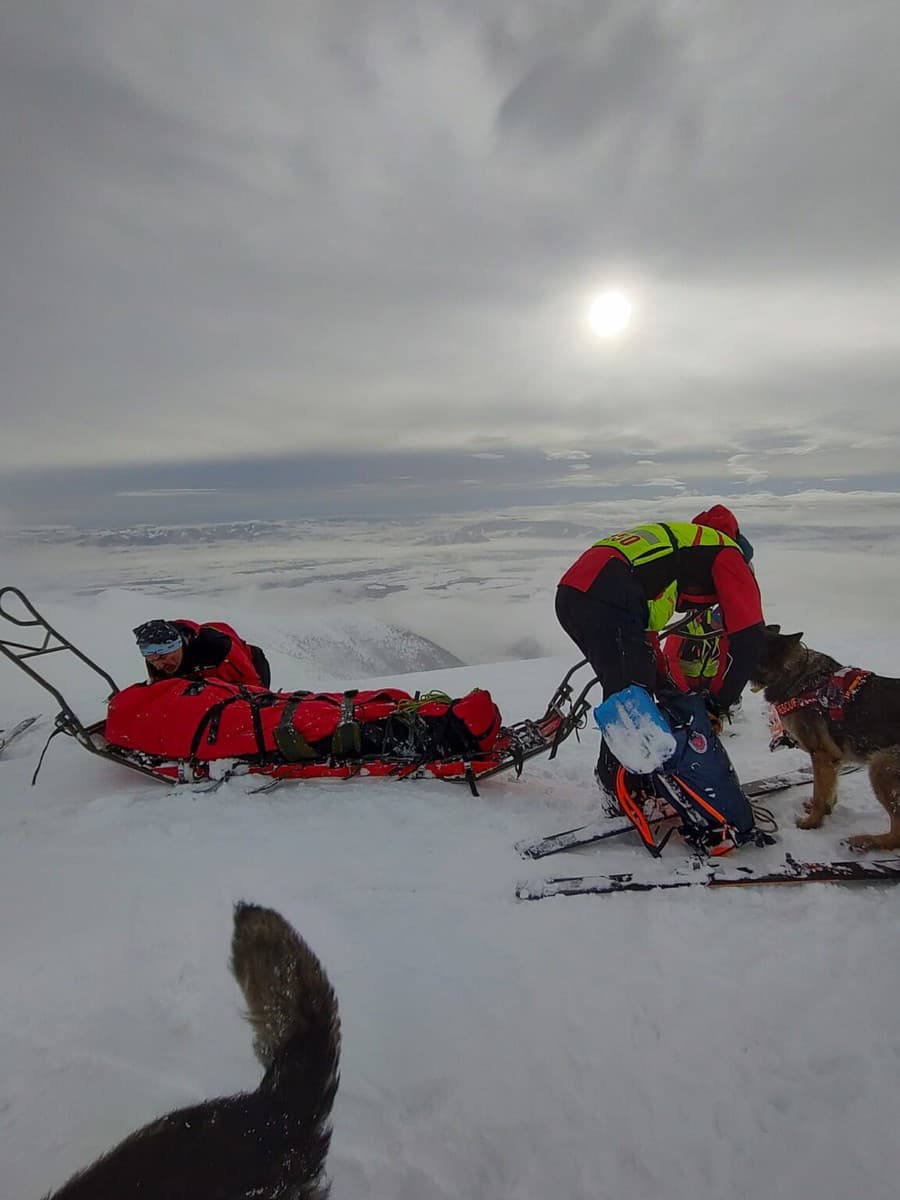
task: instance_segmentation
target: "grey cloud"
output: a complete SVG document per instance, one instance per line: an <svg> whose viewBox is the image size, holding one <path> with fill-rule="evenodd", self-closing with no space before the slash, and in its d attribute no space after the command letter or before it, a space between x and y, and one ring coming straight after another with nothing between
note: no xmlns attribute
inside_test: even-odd
<svg viewBox="0 0 900 1200"><path fill-rule="evenodd" d="M843 445L850 475L868 453L875 473L894 455L900 350L896 333L898 224L896 5L872 1L862 11L831 0L778 4L501 3L386 0L248 6L235 0L45 3L12 0L0 19L0 159L2 163L0 353L4 434L0 464L38 471L50 464L130 462L135 489L167 486L142 464L330 455L355 437L374 450L499 452L566 452L651 455L690 481L662 452L692 455L702 473L719 454L749 453L745 471L766 470L755 457L780 446L821 445L804 463L839 473ZM580 299L608 273L623 272L641 299L630 338L600 353L578 333Z"/></svg>
<svg viewBox="0 0 900 1200"><path fill-rule="evenodd" d="M565 42L527 66L499 109L499 128L528 138L552 164L576 238L589 222L599 238L612 226L620 253L633 254L670 268L683 264L705 273L729 261L752 273L761 267L782 272L802 261L811 271L864 254L873 266L887 247L896 258L898 225L893 199L900 183L900 162L891 149L900 108L894 49L900 39L900 10L887 3L865 5L865 15L841 4L805 0L788 6L771 3L639 9L622 19L588 10ZM572 150L564 170L556 156Z"/></svg>
<svg viewBox="0 0 900 1200"><path fill-rule="evenodd" d="M590 463L548 460L541 452L511 449L503 460L479 462L474 471L472 455L458 452L322 455L285 455L275 458L249 458L109 467L92 470L37 470L0 476L0 516L7 527L40 524L116 527L133 524L176 524L250 520L290 520L312 516L395 516L410 519L441 512L461 512L524 505L589 502L608 497L671 496L672 489L693 494L753 494L764 477L767 489L777 493L819 486L825 478L841 477L844 490L865 485L886 490L897 490L896 447L851 452L832 444L808 454L768 455L764 449L745 448L738 456L725 444L715 448L670 450L649 463L620 449L597 447Z"/></svg>
<svg viewBox="0 0 900 1200"><path fill-rule="evenodd" d="M690 110L690 86L679 96L677 84L690 82L685 63L681 59L679 39L664 27L655 9L633 8L620 20L599 6L586 11L582 27L571 30L565 47L542 55L528 67L498 109L497 124L501 134L526 136L540 151L552 156L579 143L611 133L618 142L628 139L632 153L639 149L633 142L640 141L647 122L666 121L677 135L692 127L694 115Z"/></svg>

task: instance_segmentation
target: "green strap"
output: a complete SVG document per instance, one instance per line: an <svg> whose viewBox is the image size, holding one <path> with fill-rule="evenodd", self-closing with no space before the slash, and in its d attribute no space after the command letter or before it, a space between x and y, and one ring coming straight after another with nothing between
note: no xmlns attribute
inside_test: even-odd
<svg viewBox="0 0 900 1200"><path fill-rule="evenodd" d="M276 746L284 759L288 762L294 762L313 759L319 756L303 735L293 724L293 718L299 705L309 696L309 692L294 693L285 706L273 735Z"/></svg>

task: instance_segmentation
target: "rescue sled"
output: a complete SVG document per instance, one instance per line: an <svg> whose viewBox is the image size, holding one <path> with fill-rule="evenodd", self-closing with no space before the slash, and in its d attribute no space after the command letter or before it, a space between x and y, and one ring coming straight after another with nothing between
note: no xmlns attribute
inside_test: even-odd
<svg viewBox="0 0 900 1200"><path fill-rule="evenodd" d="M548 751L552 759L559 745L574 732L585 726L590 707L586 696L596 680L592 679L576 694L572 679L586 663L581 661L571 668L553 693L542 716L504 726L494 705L497 722L489 737L472 737L468 745L452 753L434 753L435 738L428 738L431 753L413 739L385 740L379 752L366 753L365 724L357 719L359 697L370 697L374 694L352 692L325 694L340 708L334 730L328 738L306 743L299 752L289 754L259 737L257 753L219 756L209 740L211 717L204 718L203 737L193 736L186 751L177 755L150 752L108 737L109 716L86 725L57 685L48 677L46 660L39 670L35 661L54 655L64 656L67 662L94 673L108 690L110 712L135 689L166 687L155 683L120 690L113 677L48 623L19 588L0 588L0 652L54 697L60 708L49 742L59 732L71 737L91 753L169 785L223 780L236 775L254 774L278 780L374 778L413 779L429 778L464 783L477 795L476 781L510 770L520 774L525 760ZM243 689L206 680L212 687L250 694L250 701L262 711L277 701L253 696L266 689ZM266 693L267 697L286 703L302 701L309 693ZM404 710L418 715L434 700L415 696ZM180 680L185 692L205 681ZM231 700L217 700L221 711ZM258 713L253 719L258 729L260 720ZM243 694L234 701L248 702Z"/></svg>

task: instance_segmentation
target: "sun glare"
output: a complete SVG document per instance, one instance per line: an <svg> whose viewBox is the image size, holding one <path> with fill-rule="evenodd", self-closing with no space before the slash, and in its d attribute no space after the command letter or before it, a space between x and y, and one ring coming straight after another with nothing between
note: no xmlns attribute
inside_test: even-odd
<svg viewBox="0 0 900 1200"><path fill-rule="evenodd" d="M591 301L588 313L588 323L595 336L606 338L616 337L623 333L630 323L632 312L632 303L623 292L611 290L600 293Z"/></svg>

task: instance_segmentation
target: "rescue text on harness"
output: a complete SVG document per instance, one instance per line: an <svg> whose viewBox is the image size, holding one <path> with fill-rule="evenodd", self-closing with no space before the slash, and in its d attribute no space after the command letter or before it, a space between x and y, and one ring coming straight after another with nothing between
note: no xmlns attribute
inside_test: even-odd
<svg viewBox="0 0 900 1200"><path fill-rule="evenodd" d="M873 672L859 668L848 666L837 671L822 683L816 684L791 699L772 705L780 717L804 707L817 707L835 724L843 723L846 708L863 684L872 676Z"/></svg>

